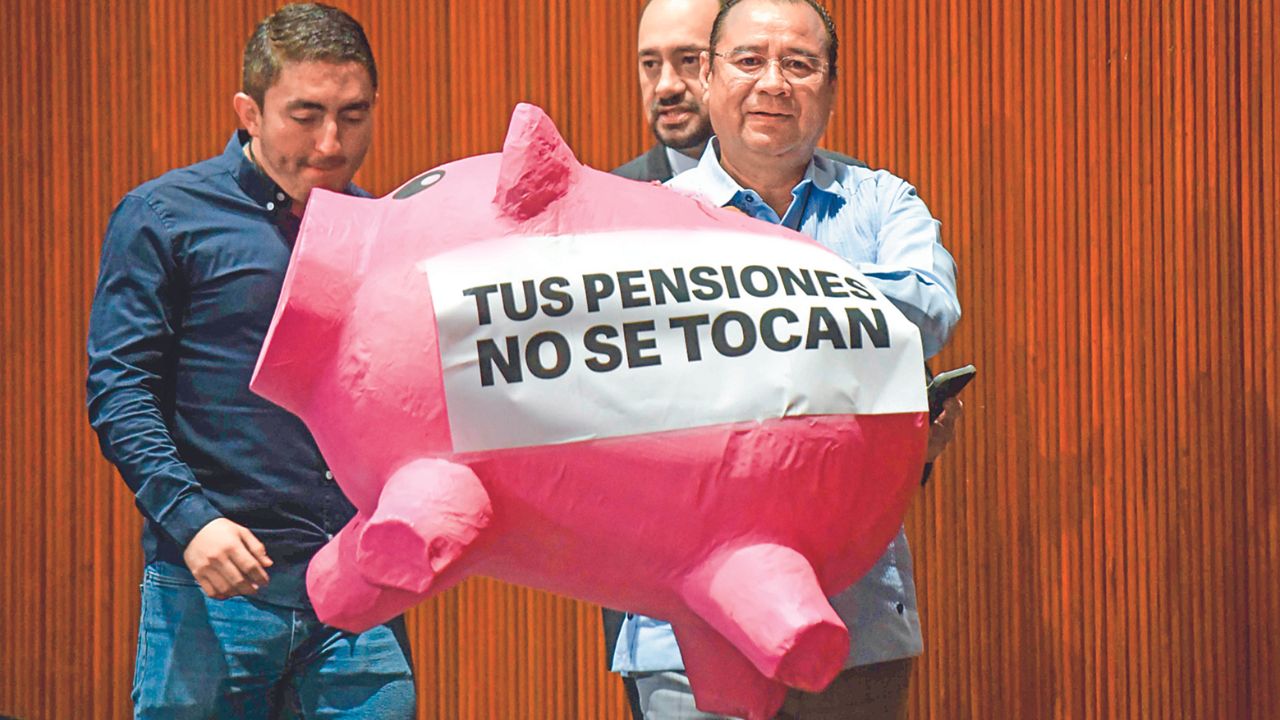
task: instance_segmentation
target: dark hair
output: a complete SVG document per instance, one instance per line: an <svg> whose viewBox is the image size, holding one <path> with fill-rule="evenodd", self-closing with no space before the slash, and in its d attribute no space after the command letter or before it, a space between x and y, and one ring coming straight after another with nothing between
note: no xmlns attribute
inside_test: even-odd
<svg viewBox="0 0 1280 720"><path fill-rule="evenodd" d="M819 16L828 35L827 58L830 79L834 80L837 73L837 63L839 42L834 22L826 9L815 0L768 0L777 4L795 4L804 3L811 7ZM710 39L710 46L713 52L721 36L724 23L730 11L744 0L725 0L713 22Z"/></svg>
<svg viewBox="0 0 1280 720"><path fill-rule="evenodd" d="M359 64L368 71L373 88L377 89L377 71L372 51L362 27L353 17L339 9L319 3L286 4L257 25L245 48L242 70L242 89L262 108L266 92L277 80L285 62L321 61L341 64L351 62Z"/></svg>

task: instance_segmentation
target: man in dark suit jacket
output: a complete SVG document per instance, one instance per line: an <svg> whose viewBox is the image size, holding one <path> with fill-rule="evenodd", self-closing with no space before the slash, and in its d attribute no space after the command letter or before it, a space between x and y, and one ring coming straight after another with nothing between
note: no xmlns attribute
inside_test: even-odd
<svg viewBox="0 0 1280 720"><path fill-rule="evenodd" d="M720 6L719 0L650 0L642 11L638 31L638 75L645 118L658 143L648 152L613 171L617 175L643 181L664 181L696 164L712 133L709 116L701 101L704 88L699 76L701 54L708 49L711 26Z"/></svg>

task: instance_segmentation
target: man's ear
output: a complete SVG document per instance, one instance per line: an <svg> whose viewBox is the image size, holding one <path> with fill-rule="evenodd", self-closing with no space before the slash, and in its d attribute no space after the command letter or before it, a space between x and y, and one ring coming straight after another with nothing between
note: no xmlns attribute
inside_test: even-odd
<svg viewBox="0 0 1280 720"><path fill-rule="evenodd" d="M710 51L705 50L700 52L699 59L700 64L699 75L700 81L702 85L702 93L701 102L706 105L711 71L712 60Z"/></svg>
<svg viewBox="0 0 1280 720"><path fill-rule="evenodd" d="M261 109L253 98L243 92L237 92L233 98L233 106L241 124L253 138L258 136L262 117Z"/></svg>

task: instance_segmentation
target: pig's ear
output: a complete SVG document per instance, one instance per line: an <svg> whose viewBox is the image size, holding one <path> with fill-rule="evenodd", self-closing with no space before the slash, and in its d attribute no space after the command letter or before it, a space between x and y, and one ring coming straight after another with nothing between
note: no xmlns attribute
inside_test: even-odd
<svg viewBox="0 0 1280 720"><path fill-rule="evenodd" d="M581 169L581 165L544 111L532 104L520 103L514 110L504 144L494 203L501 213L517 221L527 220L541 213L553 202L567 193Z"/></svg>

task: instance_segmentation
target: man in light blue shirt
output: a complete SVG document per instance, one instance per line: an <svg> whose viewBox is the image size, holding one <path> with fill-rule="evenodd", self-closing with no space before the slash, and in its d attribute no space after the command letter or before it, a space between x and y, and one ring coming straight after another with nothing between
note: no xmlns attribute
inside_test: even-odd
<svg viewBox="0 0 1280 720"><path fill-rule="evenodd" d="M716 135L695 168L676 177L667 184L768 222L782 224L810 236L857 266L920 330L926 357L943 348L960 316L953 259L940 243L939 226L911 185L885 171L874 171L814 155L830 114L836 80L837 36L828 14L811 0L732 0L723 6L713 25L709 53L703 54L701 70L706 90L704 97ZM830 600L850 631L853 644L843 672L822 694L789 693L783 707L784 716L799 718L881 718L902 716L913 658L923 652L910 553L902 530L865 578ZM696 710L672 627L663 621L636 615L625 620L613 660L614 669L636 677L646 719L710 718Z"/></svg>

